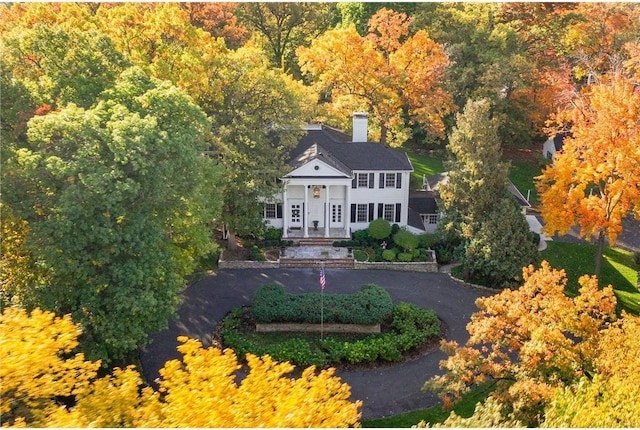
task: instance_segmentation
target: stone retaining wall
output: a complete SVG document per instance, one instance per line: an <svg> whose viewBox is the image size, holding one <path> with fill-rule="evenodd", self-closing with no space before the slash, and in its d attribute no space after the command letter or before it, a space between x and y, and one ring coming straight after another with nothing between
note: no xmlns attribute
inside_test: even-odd
<svg viewBox="0 0 640 430"><path fill-rule="evenodd" d="M320 331L338 333L380 333L381 329L380 324L372 325L340 324L331 324L327 323L323 325L319 324L291 323L268 323L266 324L256 324L256 331L259 332L322 332Z"/></svg>
<svg viewBox="0 0 640 430"><path fill-rule="evenodd" d="M435 262L405 262L407 263L399 262L366 262L354 261L354 269L367 270L382 270L399 271L422 272L438 272L438 264Z"/></svg>
<svg viewBox="0 0 640 430"><path fill-rule="evenodd" d="M218 268L223 269L251 269L249 268L264 269L279 268L279 261L228 261L218 260Z"/></svg>

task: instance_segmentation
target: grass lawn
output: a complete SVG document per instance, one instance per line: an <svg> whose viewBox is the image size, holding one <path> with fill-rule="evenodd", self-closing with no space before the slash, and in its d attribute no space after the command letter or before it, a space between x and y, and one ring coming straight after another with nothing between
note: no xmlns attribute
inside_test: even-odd
<svg viewBox="0 0 640 430"><path fill-rule="evenodd" d="M438 404L430 408L412 411L384 418L377 419L361 422L362 428L409 428L417 424L422 420L430 424L441 423L448 418L450 412L443 409L442 405ZM457 403L453 409L457 415L464 417L471 417L477 403L484 400L493 388L494 383L487 383L473 389L468 393Z"/></svg>
<svg viewBox="0 0 640 430"><path fill-rule="evenodd" d="M529 202L535 207L538 203L538 197L533 178L542 174L542 168L536 163L528 161L516 160L512 160L509 174L509 178L520 191L526 199L528 190L530 190Z"/></svg>
<svg viewBox="0 0 640 430"><path fill-rule="evenodd" d="M614 288L617 296L619 309L623 309L640 315L640 291L636 288L637 274L634 263L633 253L619 248L606 247L604 252L601 277L600 275L601 286L611 284ZM562 268L566 271L568 279L568 294L576 294L579 286L577 281L581 275L593 273L595 255L596 249L595 245L583 243L567 243L552 241L548 243L548 248L540 253L542 258L548 261L554 268Z"/></svg>
<svg viewBox="0 0 640 430"><path fill-rule="evenodd" d="M407 154L413 166L414 170L412 174L411 189L421 189L423 181L423 174L428 176L440 173L445 171L443 163L445 156L445 150L440 151L435 151L430 154L420 154L407 151Z"/></svg>

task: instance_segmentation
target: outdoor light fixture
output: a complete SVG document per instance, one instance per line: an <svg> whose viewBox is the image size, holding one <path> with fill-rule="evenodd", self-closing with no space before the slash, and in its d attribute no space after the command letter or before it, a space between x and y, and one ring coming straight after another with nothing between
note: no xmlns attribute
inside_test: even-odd
<svg viewBox="0 0 640 430"><path fill-rule="evenodd" d="M317 199L320 198L320 187L316 185L316 186L313 187L313 198Z"/></svg>

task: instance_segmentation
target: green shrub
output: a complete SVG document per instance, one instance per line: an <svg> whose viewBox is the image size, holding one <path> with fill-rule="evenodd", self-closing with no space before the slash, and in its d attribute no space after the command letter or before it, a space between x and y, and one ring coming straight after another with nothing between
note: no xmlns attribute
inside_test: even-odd
<svg viewBox="0 0 640 430"><path fill-rule="evenodd" d="M301 366L317 365L324 366L333 363L348 362L354 364L379 360L388 361L400 361L403 353L424 343L427 339L437 337L440 332L439 321L433 311L422 309L412 304L401 303L394 307L390 332L369 336L363 339L350 341L339 340L332 336L317 341L298 337L285 340L275 344L267 342L261 343L257 340L250 340L241 333L243 313L243 309L234 309L223 322L222 335L224 346L234 349L238 356L243 357L249 352L259 356L268 354L278 361L288 361ZM262 294L269 295L285 293L277 283L264 287Z"/></svg>
<svg viewBox="0 0 640 430"><path fill-rule="evenodd" d="M356 249L353 253L354 259L357 261L368 261L368 256L366 252L360 249Z"/></svg>
<svg viewBox="0 0 640 430"><path fill-rule="evenodd" d="M391 234L392 226L388 221L383 218L379 218L370 222L368 229L370 237L377 240L387 239Z"/></svg>
<svg viewBox="0 0 640 430"><path fill-rule="evenodd" d="M258 246L255 245L251 248L249 256L249 260L254 261L265 261L264 253L263 252Z"/></svg>
<svg viewBox="0 0 640 430"><path fill-rule="evenodd" d="M280 229L276 228L270 227L265 230L264 237L265 242L269 240L274 241L279 241L282 239L283 233L283 229L279 228Z"/></svg>
<svg viewBox="0 0 640 430"><path fill-rule="evenodd" d="M387 249L382 252L382 259L390 262L395 261L396 257L396 250L394 249Z"/></svg>
<svg viewBox="0 0 640 430"><path fill-rule="evenodd" d="M264 323L279 322L320 323L321 319L321 293L287 294L279 284L267 284L259 289L253 299L252 312L256 321ZM358 293L352 295L332 294L324 294L323 301L324 322L331 323L358 324L376 324L382 322L384 318L393 312L393 304L389 293L381 287L374 285L363 285Z"/></svg>
<svg viewBox="0 0 640 430"><path fill-rule="evenodd" d="M402 252L404 253L399 253L397 256L398 261L403 262L411 262L413 259L413 254L411 253L406 253Z"/></svg>
<svg viewBox="0 0 640 430"><path fill-rule="evenodd" d="M419 240L417 236L406 230L399 230L393 237L395 244L403 248L405 251L410 252L418 247Z"/></svg>
<svg viewBox="0 0 640 430"><path fill-rule="evenodd" d="M425 233L417 236L418 238L418 248L433 249L435 245L440 238L438 234L430 233Z"/></svg>

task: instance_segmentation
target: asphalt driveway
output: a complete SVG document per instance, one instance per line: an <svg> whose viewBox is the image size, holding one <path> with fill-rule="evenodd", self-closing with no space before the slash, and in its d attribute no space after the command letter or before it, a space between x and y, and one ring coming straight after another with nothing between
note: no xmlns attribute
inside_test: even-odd
<svg viewBox="0 0 640 430"><path fill-rule="evenodd" d="M315 269L243 269L239 270L222 270L190 286L184 293L184 301L178 312L178 318L170 322L168 328L152 337L152 343L140 354L145 378L150 382L158 377L158 371L168 359L179 358L176 337L183 335L201 340L205 346L209 345L214 327L233 308L249 304L257 289L266 283L280 282L289 293L319 291L319 271ZM447 326L447 338L464 343L468 337L465 327L472 313L476 311L475 299L490 293L463 285L442 273L423 273L365 270L328 270L326 274L327 282L325 293L355 293L362 284L373 283L387 289L395 302L410 302L424 308L433 309ZM363 400L362 419L371 419L434 405L438 400L434 394L421 392L421 387L428 378L439 373L438 362L446 356L438 349L414 360L397 365L368 370L341 371L337 374L352 387L353 400Z"/></svg>

